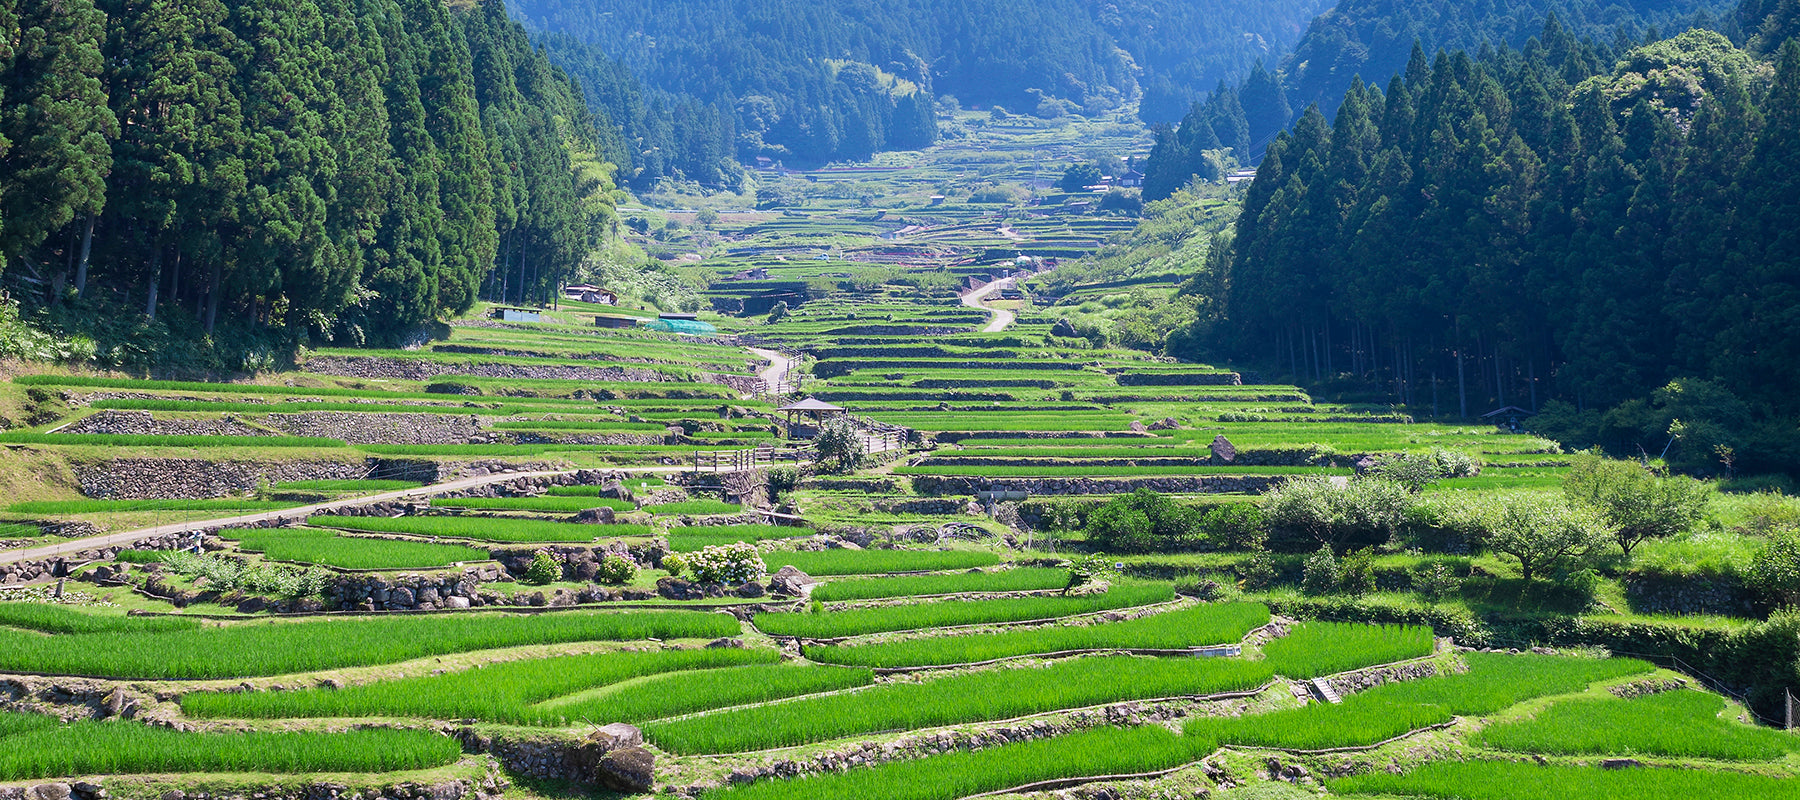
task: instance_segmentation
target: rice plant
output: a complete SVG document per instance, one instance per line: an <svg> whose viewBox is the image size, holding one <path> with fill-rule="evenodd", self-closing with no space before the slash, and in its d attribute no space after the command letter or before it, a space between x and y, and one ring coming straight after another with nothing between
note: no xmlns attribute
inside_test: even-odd
<svg viewBox="0 0 1800 800"><path fill-rule="evenodd" d="M1184 726L1187 735L1219 743L1298 749L1316 749L1368 745L1424 727L1448 721L1455 716L1484 716L1530 698L1579 691L1592 682L1651 670L1650 664L1634 660L1468 653L1468 673L1383 685L1345 697L1340 705L1318 705L1234 718L1195 718ZM1285 669L1273 655L1264 661L1280 674Z"/></svg>
<svg viewBox="0 0 1800 800"><path fill-rule="evenodd" d="M309 518L308 525L353 530L515 543L562 542L589 542L602 537L648 536L654 532L646 525L589 525L536 520L454 516L364 517L345 517L322 515Z"/></svg>
<svg viewBox="0 0 1800 800"><path fill-rule="evenodd" d="M1098 649L1173 649L1234 642L1271 619L1267 608L1258 603L1227 603L1193 607L1120 622L1062 626L997 633L935 637L865 645L806 647L806 657L820 662L883 668L893 667L965 664L1015 656Z"/></svg>
<svg viewBox="0 0 1800 800"><path fill-rule="evenodd" d="M1205 754L1195 752L1192 743L1155 724L1133 728L1098 728L1046 739L1010 744L974 751L958 751L935 756L782 780L766 779L747 784L729 786L705 793L704 800L864 800L871 797L886 800L948 800L1055 779L1116 774L1132 774L1173 768Z"/></svg>
<svg viewBox="0 0 1800 800"><path fill-rule="evenodd" d="M184 714L205 718L276 718L388 716L451 720L469 718L501 723L530 724L560 724L582 716L574 710L591 704L573 703L568 706L533 707L546 701L648 675L772 663L780 658L775 650L726 648L588 654L529 659L482 666L458 672L382 681L339 689L318 688L278 693L190 692L181 698Z"/></svg>
<svg viewBox="0 0 1800 800"><path fill-rule="evenodd" d="M1720 715L1727 709L1724 697L1693 690L1679 690L1628 700L1609 696L1576 698L1560 702L1537 714L1534 718L1495 725L1481 731L1472 742L1482 746L1511 751L1579 755L1650 755L1727 760L1773 760L1800 749L1800 739L1784 732L1737 723Z"/></svg>
<svg viewBox="0 0 1800 800"><path fill-rule="evenodd" d="M1060 589L1068 585L1069 575L1068 570L1052 568L1017 568L990 572L943 575L915 575L830 581L814 588L811 598L827 602L970 592L1000 592Z"/></svg>
<svg viewBox="0 0 1800 800"><path fill-rule="evenodd" d="M803 527L750 524L740 524L725 526L687 526L671 528L668 537L671 549L677 552L694 552L708 546L745 542L807 537L817 533L812 529Z"/></svg>
<svg viewBox="0 0 1800 800"><path fill-rule="evenodd" d="M1041 668L1004 669L948 676L925 681L886 683L843 694L799 699L746 709L730 710L646 726L645 733L662 748L681 754L730 753L804 744L887 730L908 730L971 722L1006 719L1042 712L1127 700L1216 693L1257 687L1272 676L1265 664L1230 659L1112 657L1077 658Z"/></svg>
<svg viewBox="0 0 1800 800"><path fill-rule="evenodd" d="M791 565L811 576L827 576L953 570L992 566L1000 562L994 553L973 551L859 550L842 549L807 552L778 552L765 555L764 560L770 572L778 571L781 567Z"/></svg>
<svg viewBox="0 0 1800 800"><path fill-rule="evenodd" d="M237 531L227 533L239 539L239 550L258 552L273 560L325 565L347 569L420 569L447 566L458 562L481 561L489 559L488 551L460 545L343 536L329 529L277 529Z"/></svg>
<svg viewBox="0 0 1800 800"><path fill-rule="evenodd" d="M813 638L833 638L884 632L973 624L1047 619L1162 602L1173 598L1172 584L1120 583L1103 593L1077 597L1050 596L977 600L953 600L816 613L766 613L756 615L754 622L758 628L771 635Z"/></svg>
<svg viewBox="0 0 1800 800"><path fill-rule="evenodd" d="M1266 658L1280 665L1279 673L1289 678L1306 679L1366 666L1372 653L1377 657L1376 663L1388 663L1430 655L1434 649L1434 634L1429 627L1308 621L1295 626L1287 636L1268 643L1263 649Z"/></svg>
<svg viewBox="0 0 1800 800"><path fill-rule="evenodd" d="M741 510L740 505L709 499L697 499L691 500L647 506L642 510L659 515L685 514L690 515L733 514Z"/></svg>
<svg viewBox="0 0 1800 800"><path fill-rule="evenodd" d="M1618 798L1680 798L1684 800L1745 800L1749 798L1795 797L1800 791L1800 779L1785 777L1692 769L1658 768L1607 770L1592 766L1544 766L1528 763L1476 761L1471 762L1442 761L1428 764L1401 775L1376 772L1332 780L1329 785L1333 794L1402 796L1467 800L1614 800Z"/></svg>
<svg viewBox="0 0 1800 800"><path fill-rule="evenodd" d="M548 718L576 720L599 724L616 721L631 723L869 685L875 678L869 670L788 664L769 664L662 675L593 693L549 701L532 709L540 720Z"/></svg>
<svg viewBox="0 0 1800 800"><path fill-rule="evenodd" d="M67 606L32 602L0 602L0 626L26 629L55 634L140 633L190 630L200 628L198 620L177 617L135 617L98 611L79 611Z"/></svg>
<svg viewBox="0 0 1800 800"><path fill-rule="evenodd" d="M0 723L0 780L21 780L61 776L207 772L300 773L379 773L430 768L454 762L461 757L461 746L451 738L423 730L367 729L337 733L309 732L235 732L207 733L182 731L127 721L81 721L66 725ZM25 715L0 711L0 719Z"/></svg>
<svg viewBox="0 0 1800 800"><path fill-rule="evenodd" d="M608 640L715 638L740 633L738 622L726 615L685 611L621 613L569 612L525 615L485 614L242 622L177 630L137 630L51 635L0 628L0 670L125 679L209 679L278 675L337 668L394 663L428 656L523 645Z"/></svg>
<svg viewBox="0 0 1800 800"><path fill-rule="evenodd" d="M630 511L635 509L635 505L628 501L613 499L554 496L538 497L484 498L433 498L429 504L434 507L492 510L520 510L568 513L603 507L618 511Z"/></svg>

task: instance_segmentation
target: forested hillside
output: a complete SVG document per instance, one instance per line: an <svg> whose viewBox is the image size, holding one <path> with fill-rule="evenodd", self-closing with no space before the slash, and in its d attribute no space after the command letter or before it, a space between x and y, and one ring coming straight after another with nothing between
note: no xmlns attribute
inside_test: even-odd
<svg viewBox="0 0 1800 800"><path fill-rule="evenodd" d="M289 342L308 333L356 342L385 339L447 314L468 310L482 290L495 297L539 297L587 253L610 212L611 168L596 159L602 145L579 89L537 53L499 0L454 8L429 0L282 0L143 2L137 0L6 0L0 7L0 228L5 288L50 326L76 331L102 362L141 365L172 340L198 345L201 335L243 336L266 330Z"/></svg>
<svg viewBox="0 0 1800 800"><path fill-rule="evenodd" d="M936 99L948 94L966 105L1001 106L1013 112L1049 116L1106 111L1142 96L1145 119L1174 120L1192 99L1262 59L1274 63L1323 4L1320 0L1290 0L1250 5L1209 0L1171 4L1132 0L1102 4L1064 0L1023 4L984 0L918 0L819 4L794 0L524 0L514 9L558 64L582 81L594 106L620 128L630 144L629 166L640 182L673 175L708 183L730 182L735 160L762 156L799 163L866 157L877 151L925 146L937 135Z"/></svg>
<svg viewBox="0 0 1800 800"><path fill-rule="evenodd" d="M1641 0L1603 4L1585 0L1519 0L1508 5L1460 3L1447 0L1342 0L1315 19L1275 73L1258 68L1219 90L1184 116L1178 129L1159 137L1158 153L1145 173L1147 199L1165 198L1192 176L1215 178L1203 151L1221 146L1234 148L1243 162L1253 159L1310 104L1330 116L1355 79L1378 86L1404 71L1416 46L1429 58L1440 50L1477 52L1484 47L1524 48L1534 36L1550 47L1567 47L1582 41L1590 47L1586 56L1609 64L1616 56L1611 48L1639 40L1654 30L1677 32L1693 27L1721 27L1731 34L1743 26L1722 0ZM1242 122L1231 114L1242 107Z"/></svg>
<svg viewBox="0 0 1800 800"><path fill-rule="evenodd" d="M1196 328L1214 356L1258 360L1316 382L1343 375L1384 384L1404 403L1467 416L1490 405L1548 406L1542 424L1570 444L1602 443L1623 451L1669 449L1670 459L1694 469L1775 468L1796 463L1795 397L1800 395L1799 251L1793 241L1800 191L1800 43L1787 42L1772 63L1735 47L1717 32L1698 30L1631 50L1614 65L1563 29L1523 49L1416 56L1385 90L1354 84L1331 122L1314 107L1269 147L1238 222L1221 313Z"/></svg>

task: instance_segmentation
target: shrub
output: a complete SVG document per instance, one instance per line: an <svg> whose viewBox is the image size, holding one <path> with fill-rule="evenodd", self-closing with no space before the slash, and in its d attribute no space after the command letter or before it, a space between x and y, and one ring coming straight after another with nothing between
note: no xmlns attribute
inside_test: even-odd
<svg viewBox="0 0 1800 800"><path fill-rule="evenodd" d="M1442 448L1434 448L1426 453L1401 453L1382 460L1375 468L1375 474L1398 483L1415 493L1422 491L1426 486L1447 478L1472 477L1480 474L1481 468L1479 460L1467 454Z"/></svg>
<svg viewBox="0 0 1800 800"><path fill-rule="evenodd" d="M850 473L862 465L865 455L865 446L859 429L848 417L839 416L826 419L821 422L818 435L814 439L819 463L832 473Z"/></svg>
<svg viewBox="0 0 1800 800"><path fill-rule="evenodd" d="M602 557L596 572L596 578L603 583L615 585L620 585L628 583L636 577L638 570L636 563L629 558L619 554L612 553Z"/></svg>
<svg viewBox="0 0 1800 800"><path fill-rule="evenodd" d="M1413 589L1428 601L1438 602L1458 594L1461 588L1461 579L1457 577L1448 565L1440 561L1433 564L1414 573L1412 581Z"/></svg>
<svg viewBox="0 0 1800 800"><path fill-rule="evenodd" d="M1800 531L1788 529L1771 534L1764 548L1753 558L1748 575L1748 583L1772 603L1787 605L1800 604Z"/></svg>
<svg viewBox="0 0 1800 800"><path fill-rule="evenodd" d="M1247 589L1262 589L1271 586L1278 577L1278 571L1275 565L1273 555L1265 550L1253 553L1238 565L1237 575Z"/></svg>
<svg viewBox="0 0 1800 800"><path fill-rule="evenodd" d="M1136 553L1173 549L1191 543L1196 527L1196 512L1157 492L1141 488L1128 495L1116 497L1089 514L1087 528L1090 539L1097 545L1116 552Z"/></svg>
<svg viewBox="0 0 1800 800"><path fill-rule="evenodd" d="M701 583L722 583L739 584L760 580L766 573L765 565L754 545L744 542L705 547L690 556L688 565L695 580Z"/></svg>
<svg viewBox="0 0 1800 800"><path fill-rule="evenodd" d="M663 556L661 560L661 568L665 570L672 576L679 576L688 570L688 557L676 551Z"/></svg>
<svg viewBox="0 0 1800 800"><path fill-rule="evenodd" d="M1291 548L1304 542L1331 544L1340 548L1348 544L1380 545L1388 541L1415 500L1403 485L1381 478L1358 478L1341 488L1325 476L1295 476L1265 496L1263 511L1273 538Z"/></svg>
<svg viewBox="0 0 1800 800"><path fill-rule="evenodd" d="M1262 512L1258 506L1247 503L1234 503L1216 507L1206 512L1200 523L1200 528L1212 543L1223 548L1238 550L1257 550L1264 546L1268 537Z"/></svg>
<svg viewBox="0 0 1800 800"><path fill-rule="evenodd" d="M1338 562L1330 545L1323 545L1312 555L1307 558L1304 564L1301 587L1303 592L1313 595L1323 595L1335 592L1339 586L1341 574Z"/></svg>
<svg viewBox="0 0 1800 800"><path fill-rule="evenodd" d="M1376 587L1374 568L1374 553L1372 548L1363 548L1346 554L1340 565L1340 579L1339 584L1344 593L1355 596L1366 594L1373 591Z"/></svg>
<svg viewBox="0 0 1800 800"><path fill-rule="evenodd" d="M522 579L526 583L536 585L545 585L560 580L562 576L562 559L553 551L546 549L539 549L535 554L531 563Z"/></svg>

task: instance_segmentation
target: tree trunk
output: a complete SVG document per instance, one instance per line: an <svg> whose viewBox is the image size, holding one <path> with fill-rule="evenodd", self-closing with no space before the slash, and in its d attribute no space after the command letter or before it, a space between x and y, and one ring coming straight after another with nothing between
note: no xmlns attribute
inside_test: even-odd
<svg viewBox="0 0 1800 800"><path fill-rule="evenodd" d="M215 257L212 264L207 292L206 308L204 324L204 329L209 336L214 332L221 293L220 289L222 266L219 259Z"/></svg>
<svg viewBox="0 0 1800 800"><path fill-rule="evenodd" d="M1535 373L1535 358L1528 361L1528 378L1530 393L1530 410L1534 413L1538 411L1537 384Z"/></svg>
<svg viewBox="0 0 1800 800"><path fill-rule="evenodd" d="M1496 384L1496 407L1504 408L1507 405L1504 394L1504 384L1505 380L1502 366L1501 355L1497 345L1496 344L1494 355L1494 360Z"/></svg>
<svg viewBox="0 0 1800 800"><path fill-rule="evenodd" d="M87 281L89 261L96 219L96 214L90 213L87 217L79 253L79 258L76 273L76 290L78 299L83 298Z"/></svg>
<svg viewBox="0 0 1800 800"><path fill-rule="evenodd" d="M149 285L145 314L149 320L154 321L158 302L158 292L160 285L162 269L162 250L160 246L153 246L151 261L151 279Z"/></svg>
<svg viewBox="0 0 1800 800"><path fill-rule="evenodd" d="M1467 393L1463 352L1458 348L1452 352L1456 360L1460 417L1466 419L1468 416Z"/></svg>

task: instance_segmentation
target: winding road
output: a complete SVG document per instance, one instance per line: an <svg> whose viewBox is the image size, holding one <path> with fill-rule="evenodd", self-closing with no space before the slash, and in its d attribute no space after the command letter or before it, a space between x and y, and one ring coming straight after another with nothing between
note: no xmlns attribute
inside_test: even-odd
<svg viewBox="0 0 1800 800"><path fill-rule="evenodd" d="M246 515L170 524L78 539L38 547L0 552L0 564L40 560L106 547L130 544L145 539L212 528L277 520L299 520L311 515L353 506L423 497L523 478L553 476L574 473L575 469L491 474L460 479L416 488L355 497ZM685 468L681 466L657 466L653 467L615 467L608 470L623 472L675 472Z"/></svg>
<svg viewBox="0 0 1800 800"><path fill-rule="evenodd" d="M770 366L759 372L758 376L769 389L778 393L797 360L777 351L762 348L748 347L749 351L757 356L770 362Z"/></svg>
<svg viewBox="0 0 1800 800"><path fill-rule="evenodd" d="M999 332L1014 323L1016 316L1012 311L983 305L981 301L1003 289L1012 287L1016 279L1010 277L993 281L962 296L961 301L963 305L991 312L994 316L981 332L988 333Z"/></svg>

